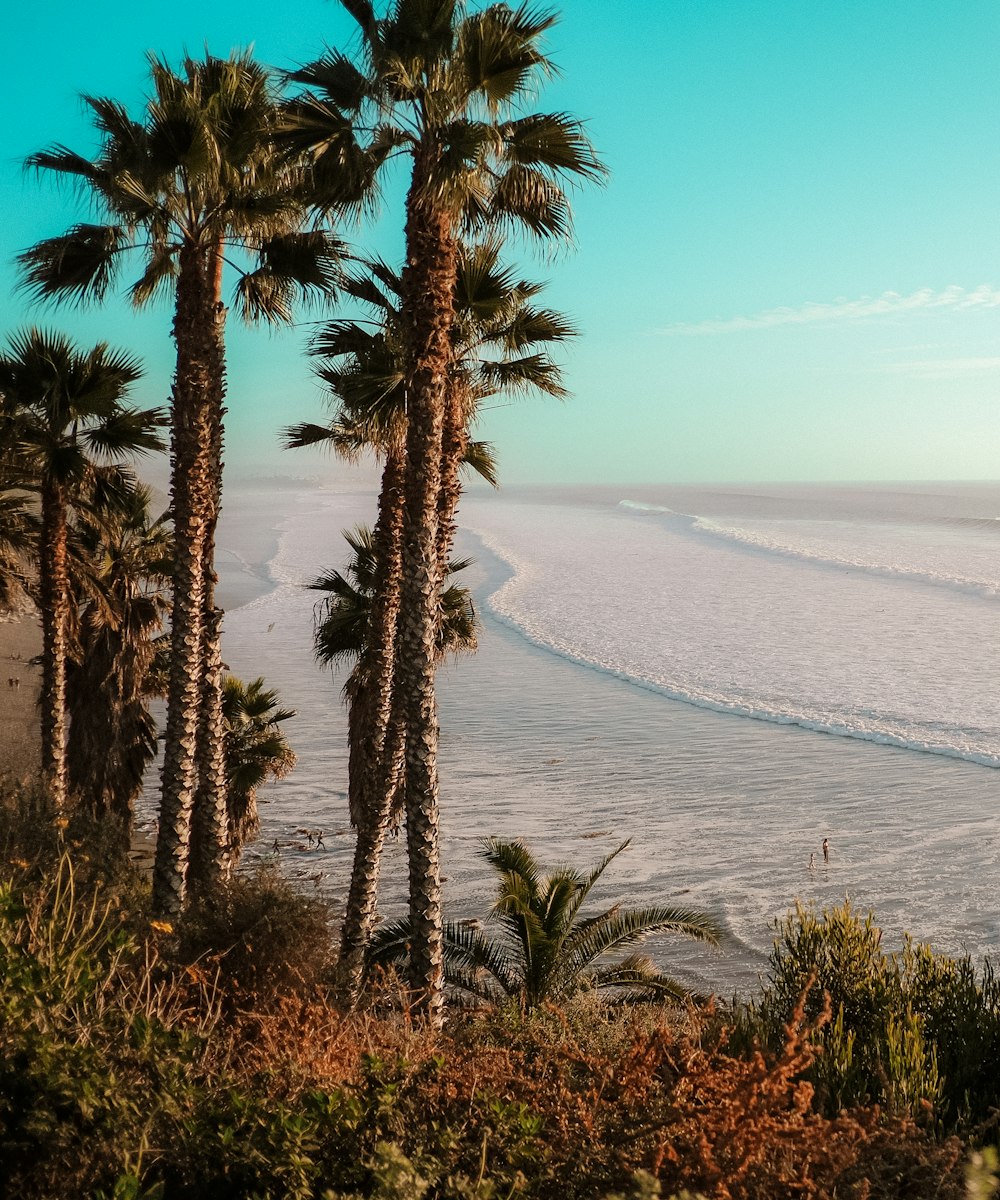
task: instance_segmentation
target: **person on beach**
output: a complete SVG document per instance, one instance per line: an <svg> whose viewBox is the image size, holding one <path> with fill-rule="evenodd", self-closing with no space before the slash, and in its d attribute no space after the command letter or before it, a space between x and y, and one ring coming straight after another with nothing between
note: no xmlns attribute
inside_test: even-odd
<svg viewBox="0 0 1000 1200"><path fill-rule="evenodd" d="M810 852L808 864L810 871L814 870L816 865L815 860L815 856L814 852Z"/></svg>
<svg viewBox="0 0 1000 1200"><path fill-rule="evenodd" d="M822 844L822 850L825 864L829 862L829 843L828 838L824 838Z"/></svg>

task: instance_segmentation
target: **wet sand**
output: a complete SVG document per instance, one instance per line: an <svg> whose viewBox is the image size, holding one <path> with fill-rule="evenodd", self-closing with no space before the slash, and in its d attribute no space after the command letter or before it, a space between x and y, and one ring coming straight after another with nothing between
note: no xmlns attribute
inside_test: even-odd
<svg viewBox="0 0 1000 1200"><path fill-rule="evenodd" d="M38 717L38 701L41 678L40 667L28 661L41 652L41 634L36 617L30 616L0 618L0 777L5 776L20 780L37 775L40 759L40 737Z"/></svg>

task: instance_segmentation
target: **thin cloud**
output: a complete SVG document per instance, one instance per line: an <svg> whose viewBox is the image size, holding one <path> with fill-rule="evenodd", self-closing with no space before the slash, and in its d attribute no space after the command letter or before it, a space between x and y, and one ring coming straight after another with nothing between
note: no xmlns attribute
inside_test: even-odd
<svg viewBox="0 0 1000 1200"><path fill-rule="evenodd" d="M885 373L900 374L916 378L952 379L972 375L983 375L994 374L1000 371L1000 357L967 357L946 359L923 359L894 363L882 369Z"/></svg>
<svg viewBox="0 0 1000 1200"><path fill-rule="evenodd" d="M781 326L865 320L924 310L941 309L962 310L1000 308L1000 289L984 284L972 290L951 286L941 291L925 288L905 296L895 292L886 292L877 297L864 297L854 300L841 299L827 303L809 302L797 308L782 307L747 316L672 324L661 331L670 336L696 336L772 328Z"/></svg>

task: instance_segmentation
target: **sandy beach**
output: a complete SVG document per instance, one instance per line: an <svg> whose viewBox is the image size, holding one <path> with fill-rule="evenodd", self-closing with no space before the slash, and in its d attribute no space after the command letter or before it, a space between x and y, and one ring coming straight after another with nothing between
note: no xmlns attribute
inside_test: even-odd
<svg viewBox="0 0 1000 1200"><path fill-rule="evenodd" d="M36 617L29 615L0 617L0 713L0 774L19 779L29 777L38 771L39 759L39 741L37 707L40 685L40 668L29 661L41 652L41 634Z"/></svg>

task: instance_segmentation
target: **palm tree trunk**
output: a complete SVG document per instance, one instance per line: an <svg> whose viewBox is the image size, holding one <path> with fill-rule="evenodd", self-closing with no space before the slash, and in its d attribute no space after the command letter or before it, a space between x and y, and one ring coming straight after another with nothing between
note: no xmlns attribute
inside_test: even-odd
<svg viewBox="0 0 1000 1200"><path fill-rule="evenodd" d="M397 694L406 725L405 767L411 927L410 980L416 1006L434 1026L441 1022L443 999L443 958L439 849L439 810L437 769L438 725L434 683L442 580L438 556L438 533L443 425L447 403L457 257L450 219L435 203L430 178L434 148L415 156L413 181L407 203L407 261L402 280L402 308L407 339L407 456L400 621L398 633Z"/></svg>
<svg viewBox="0 0 1000 1200"><path fill-rule="evenodd" d="M461 494L461 467L469 445L468 419L469 405L465 387L453 380L449 388L442 437L442 463L437 536L439 569L443 581L447 578L448 566L453 550L457 527L456 516Z"/></svg>
<svg viewBox="0 0 1000 1200"><path fill-rule="evenodd" d="M171 493L175 535L171 655L162 796L153 889L154 910L161 915L176 915L184 905L188 867L191 817L197 780L198 737L204 664L205 548L215 506L213 413L221 408L224 359L212 281L201 251L193 245L181 250L173 332L178 354L173 389Z"/></svg>
<svg viewBox="0 0 1000 1200"><path fill-rule="evenodd" d="M41 498L42 531L41 537L40 606L43 640L41 706L42 770L53 803L57 811L64 810L67 800L66 708L67 630L70 589L67 554L67 503L65 489L57 483L49 481L43 487Z"/></svg>
<svg viewBox="0 0 1000 1200"><path fill-rule="evenodd" d="M223 464L223 434L225 382L224 371L224 331L225 311L221 297L222 263L221 246L217 245L212 255L211 278L221 369L211 412L211 458L212 506L206 517L203 557L204 589L203 634L203 659L198 736L198 783L193 806L189 883L204 893L209 892L228 877L231 864L229 845L228 782L226 766L225 721L222 710L224 669L221 650L222 612L215 604L215 534L221 507Z"/></svg>
<svg viewBox="0 0 1000 1200"><path fill-rule="evenodd" d="M354 861L341 936L338 976L339 1001L347 1009L355 1007L360 996L365 954L376 914L377 890L382 851L398 787L405 726L393 702L402 564L404 454L401 446L388 449L381 485L378 515L373 533L376 565L362 693L352 703L362 703L364 724L351 748L350 794L358 830Z"/></svg>
<svg viewBox="0 0 1000 1200"><path fill-rule="evenodd" d="M208 894L228 877L231 863L229 831L227 781L225 750L225 721L222 710L223 666L221 655L221 610L214 607L204 614L204 653L198 736L198 782L192 814L191 851L188 875L188 886L202 894Z"/></svg>

